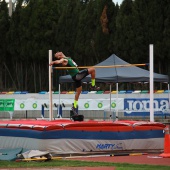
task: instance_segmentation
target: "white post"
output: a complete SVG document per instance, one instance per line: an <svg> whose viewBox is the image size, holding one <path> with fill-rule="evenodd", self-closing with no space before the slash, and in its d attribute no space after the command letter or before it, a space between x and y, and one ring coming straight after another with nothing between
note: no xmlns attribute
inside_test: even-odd
<svg viewBox="0 0 170 170"><path fill-rule="evenodd" d="M49 120L52 120L53 118L53 112L52 107L53 109L52 98L52 66L49 66ZM52 50L49 50L49 65L51 63L52 59Z"/></svg>
<svg viewBox="0 0 170 170"><path fill-rule="evenodd" d="M154 106L153 103L154 105L153 99L154 101L153 92L154 87L153 82L153 71L154 73L153 64L153 54L154 56L153 52L154 54L153 49L153 44L150 44L149 49L150 55L149 53L150 59L150 121L153 122L154 122Z"/></svg>

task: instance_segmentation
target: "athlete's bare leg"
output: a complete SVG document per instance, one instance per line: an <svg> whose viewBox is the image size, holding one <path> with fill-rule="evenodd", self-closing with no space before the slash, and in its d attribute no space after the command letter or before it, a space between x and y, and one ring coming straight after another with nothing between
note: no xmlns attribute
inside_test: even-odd
<svg viewBox="0 0 170 170"><path fill-rule="evenodd" d="M82 90L82 86L81 86L77 88L76 89L75 100L78 101L80 95Z"/></svg>

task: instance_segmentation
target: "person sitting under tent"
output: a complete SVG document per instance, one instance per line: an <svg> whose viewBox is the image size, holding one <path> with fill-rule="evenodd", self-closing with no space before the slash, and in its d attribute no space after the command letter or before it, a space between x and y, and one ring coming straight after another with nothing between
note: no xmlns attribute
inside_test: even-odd
<svg viewBox="0 0 170 170"><path fill-rule="evenodd" d="M100 89L100 87L97 87L95 84L95 68L92 67L87 69L84 69L80 71L77 66L77 65L70 57L66 57L62 52L58 52L54 55L57 60L51 62L50 65L50 66L54 64L60 64L64 67L75 67L72 69L67 69L68 72L74 81L75 83L76 88L76 92L72 109L74 113L75 113L78 106L78 101L80 94L82 90L82 84L81 80L86 77L86 76L90 74L91 76L91 84L90 89L96 91Z"/></svg>

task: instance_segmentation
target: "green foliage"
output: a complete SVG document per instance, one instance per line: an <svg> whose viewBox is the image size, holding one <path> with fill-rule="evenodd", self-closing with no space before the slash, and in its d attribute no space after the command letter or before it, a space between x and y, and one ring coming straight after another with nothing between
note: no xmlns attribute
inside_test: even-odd
<svg viewBox="0 0 170 170"><path fill-rule="evenodd" d="M9 26L10 26L8 13L7 2L6 4L5 0L1 1L3 2L0 2L0 59L2 63L4 62L7 55L7 47L6 49L8 41L7 38L7 34L9 30Z"/></svg>
<svg viewBox="0 0 170 170"><path fill-rule="evenodd" d="M7 50L8 43L7 34L10 28L10 24L9 20L7 4L5 1L6 0L2 0L4 1L0 2L0 90L4 89L3 88L3 84L4 74L3 69L4 71L4 65L7 60L9 54L8 52L8 48Z"/></svg>
<svg viewBox="0 0 170 170"><path fill-rule="evenodd" d="M54 53L58 51L63 51L67 56L71 56L79 65L93 65L99 63L108 57L113 53L130 63L134 64L139 63L149 63L149 44L154 43L154 50L155 72L170 75L170 5L169 0L124 0L120 6L114 4L112 0L36 0L17 0L15 6L11 19L8 15L8 10L6 2L4 0L0 2L0 60L5 64L0 66L0 86L2 90L27 90L31 92L37 92L41 90L48 90L48 50L52 49ZM57 76L65 74L62 70ZM4 74L7 76L4 81Z"/></svg>

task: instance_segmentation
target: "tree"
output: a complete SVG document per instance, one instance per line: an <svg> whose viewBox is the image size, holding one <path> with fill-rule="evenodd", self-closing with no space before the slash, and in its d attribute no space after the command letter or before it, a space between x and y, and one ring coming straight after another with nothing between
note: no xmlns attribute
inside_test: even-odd
<svg viewBox="0 0 170 170"><path fill-rule="evenodd" d="M170 46L169 38L170 40L170 6L168 0L161 1L159 0L124 0L120 7L116 5L110 0L38 0L15 0L15 9L11 18L9 18L7 5L4 0L0 2L0 59L4 63L0 65L0 86L4 89L23 90L27 90L31 92L35 92L48 89L48 50L51 49L55 52L62 51L68 56L74 57L78 65L94 65L107 58L110 54L114 53L130 63L145 63L149 62L149 44L154 43L154 51L155 71L161 73L170 74L170 55L169 50ZM67 71L57 71L57 79Z"/></svg>
<svg viewBox="0 0 170 170"><path fill-rule="evenodd" d="M0 62L1 60L0 69L0 86L2 90L5 89L6 89L6 72L3 70L7 70L5 68L6 64L7 63L5 62L9 60L6 60L6 56L8 56L7 47L8 46L7 35L9 28L10 24L8 12L7 3L3 0L4 1L0 2ZM8 71L7 74L9 73Z"/></svg>
<svg viewBox="0 0 170 170"><path fill-rule="evenodd" d="M164 50L166 50L163 40L166 36L164 35L165 31L165 20L166 20L168 15L167 15L165 11L169 5L167 1L152 0L148 1L147 0L139 1L141 0L136 0L134 3L134 13L135 23L137 23L135 33L136 31L137 38L135 42L137 51L134 53L139 56L138 59L142 59L138 61L143 61L143 62L147 60L149 61L149 56L148 58L149 52L149 44L153 44L154 46L154 54L155 72L167 74L164 70L165 66L164 64L166 59L165 60ZM167 38L166 41L167 43Z"/></svg>
<svg viewBox="0 0 170 170"><path fill-rule="evenodd" d="M115 24L117 13L118 8L116 7L112 1L113 0L107 0L105 1L98 1L99 4L97 5L98 7L98 13L100 24L99 22L98 27L96 33L96 37L98 53L100 54L100 61L108 57L109 55L114 53L115 49L113 44L116 31L116 24Z"/></svg>
<svg viewBox="0 0 170 170"><path fill-rule="evenodd" d="M133 4L132 0L124 0L121 6L120 7L116 20L116 32L114 44L116 54L122 58L123 58L127 61L131 62L132 63L133 61L131 56L131 52L133 47L132 43L135 38L136 38L135 33L133 30L134 29L133 26L134 19L133 18Z"/></svg>
<svg viewBox="0 0 170 170"><path fill-rule="evenodd" d="M90 1L82 3L83 7L79 16L79 21L77 27L78 30L77 30L75 46L75 57L78 62L79 65L89 65L87 64L93 65L96 61L95 62L96 57L93 49L91 43L93 43L94 33L96 29L96 10L94 5L95 3L95 1Z"/></svg>

